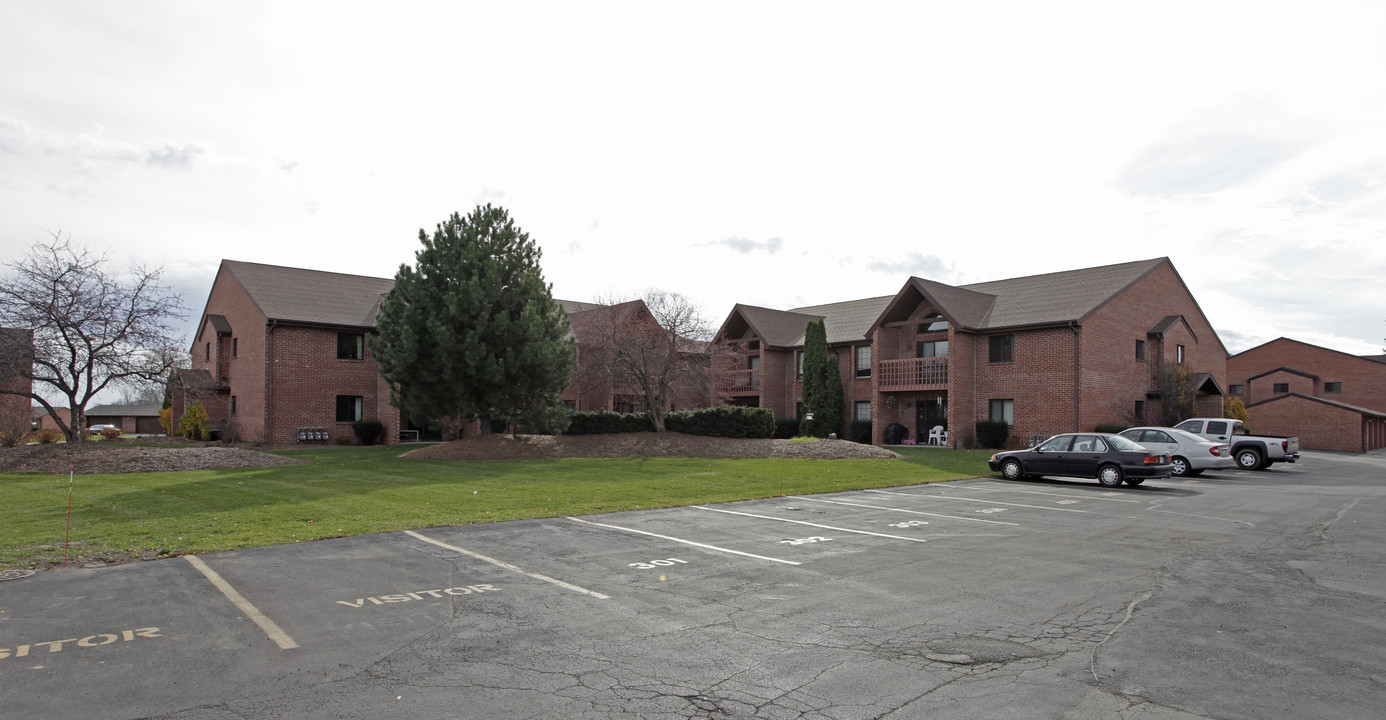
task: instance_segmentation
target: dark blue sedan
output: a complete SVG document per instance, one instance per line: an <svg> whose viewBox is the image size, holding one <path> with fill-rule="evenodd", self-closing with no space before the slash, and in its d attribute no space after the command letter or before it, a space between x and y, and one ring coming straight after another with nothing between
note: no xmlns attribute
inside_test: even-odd
<svg viewBox="0 0 1386 720"><path fill-rule="evenodd" d="M1153 452L1120 435L1097 433L1070 433L1053 436L1031 449L997 453L990 458L988 467L1010 480L1042 476L1056 476L1082 478L1096 478L1103 487L1119 487L1123 482L1135 486L1149 478L1171 477L1173 468L1169 456Z"/></svg>

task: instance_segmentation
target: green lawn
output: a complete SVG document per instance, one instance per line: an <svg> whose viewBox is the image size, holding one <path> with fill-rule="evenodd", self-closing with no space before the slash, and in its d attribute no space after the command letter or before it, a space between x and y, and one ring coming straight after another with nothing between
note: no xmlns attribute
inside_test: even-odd
<svg viewBox="0 0 1386 720"><path fill-rule="evenodd" d="M651 458L460 462L413 460L398 457L399 447L287 449L279 454L311 461L310 465L190 472L77 476L73 487L70 538L69 565L93 561L197 553L434 526L595 513L912 484L985 475L988 452L904 448L905 460L831 460ZM0 473L0 569L48 566L62 560L68 493L67 476Z"/></svg>

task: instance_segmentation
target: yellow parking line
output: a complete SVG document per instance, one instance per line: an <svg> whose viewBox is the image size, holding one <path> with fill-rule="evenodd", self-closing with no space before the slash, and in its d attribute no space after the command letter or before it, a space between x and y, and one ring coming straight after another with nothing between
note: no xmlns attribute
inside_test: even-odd
<svg viewBox="0 0 1386 720"><path fill-rule="evenodd" d="M300 646L290 637L272 620L261 612L224 579L197 556L185 555L184 559L200 572L240 610L255 623L283 650L292 649Z"/></svg>

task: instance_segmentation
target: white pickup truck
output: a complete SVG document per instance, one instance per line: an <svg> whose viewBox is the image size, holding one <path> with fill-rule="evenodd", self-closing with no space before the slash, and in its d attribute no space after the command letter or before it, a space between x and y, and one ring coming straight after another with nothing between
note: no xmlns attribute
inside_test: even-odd
<svg viewBox="0 0 1386 720"><path fill-rule="evenodd" d="M1234 419L1206 418L1192 418L1182 422L1174 427L1212 440L1230 444L1232 454L1239 468L1250 470L1262 470L1274 463L1283 462L1294 463L1300 458L1298 437L1255 436L1248 434L1242 422Z"/></svg>

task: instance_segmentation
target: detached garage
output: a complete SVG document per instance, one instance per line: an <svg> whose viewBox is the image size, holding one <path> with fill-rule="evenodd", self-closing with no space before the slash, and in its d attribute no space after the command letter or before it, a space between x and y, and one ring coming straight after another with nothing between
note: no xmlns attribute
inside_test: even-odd
<svg viewBox="0 0 1386 720"><path fill-rule="evenodd" d="M1386 447L1386 413L1296 393L1288 393L1247 406L1248 425L1257 434L1298 436L1301 448L1359 453Z"/></svg>

